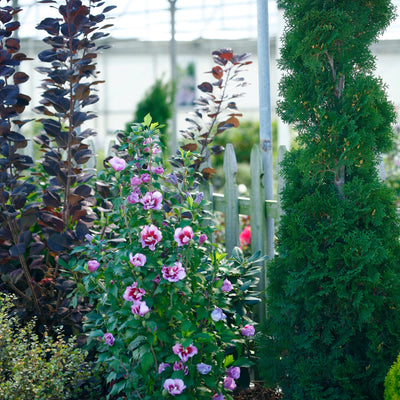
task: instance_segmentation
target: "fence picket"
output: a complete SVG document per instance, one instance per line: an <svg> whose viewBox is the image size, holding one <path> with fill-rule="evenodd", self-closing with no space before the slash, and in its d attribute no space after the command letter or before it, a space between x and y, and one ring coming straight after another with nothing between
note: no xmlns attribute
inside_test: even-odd
<svg viewBox="0 0 400 400"><path fill-rule="evenodd" d="M228 256L231 255L234 247L239 246L239 221L238 198L238 194L236 182L237 164L234 149L232 144L227 144L225 154L223 168L225 176L224 202L225 202L225 243Z"/></svg>

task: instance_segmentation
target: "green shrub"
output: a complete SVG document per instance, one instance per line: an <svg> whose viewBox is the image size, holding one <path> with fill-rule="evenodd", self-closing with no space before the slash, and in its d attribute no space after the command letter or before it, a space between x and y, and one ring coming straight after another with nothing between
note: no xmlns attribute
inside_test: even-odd
<svg viewBox="0 0 400 400"><path fill-rule="evenodd" d="M35 322L33 321L24 326L20 324L15 316L10 316L13 305L10 298L0 293L0 399L5 400L36 400L55 399L60 400L77 398L82 399L80 395L80 385L89 378L88 364L84 360L86 353L76 347L75 339L64 340L60 329L57 333L57 337L54 339L45 333L42 341L34 332Z"/></svg>
<svg viewBox="0 0 400 400"><path fill-rule="evenodd" d="M388 373L385 379L385 385L384 400L400 400L400 354L398 355L397 361L393 364Z"/></svg>
<svg viewBox="0 0 400 400"><path fill-rule="evenodd" d="M282 163L282 169L286 184L282 192L282 216L278 233L277 258L268 266L267 316L260 357L262 372L269 386L281 386L285 400L379 400L383 398L385 376L394 360L392 355L400 353L400 273L399 220L396 214L394 193L381 181L377 171L380 154L391 148L393 135L391 126L395 119L394 106L388 101L382 81L373 75L374 59L369 47L394 17L392 3L387 0L356 1L282 0L277 3L284 8L286 24L284 45L282 49L281 66L286 69L280 84L282 98L278 111L284 121L293 124L298 131L298 148L287 152Z"/></svg>

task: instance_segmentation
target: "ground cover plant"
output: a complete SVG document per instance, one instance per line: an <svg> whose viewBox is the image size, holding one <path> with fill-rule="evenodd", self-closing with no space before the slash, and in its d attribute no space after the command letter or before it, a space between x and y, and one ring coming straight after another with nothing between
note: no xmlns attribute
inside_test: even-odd
<svg viewBox="0 0 400 400"><path fill-rule="evenodd" d="M299 131L298 148L287 153L282 166L286 185L282 193L283 215L280 222L277 250L279 254L269 268L268 311L260 365L269 385L280 384L284 399L336 399L349 400L382 399L384 378L400 350L400 315L399 311L400 269L399 225L393 192L380 180L377 170L381 152L389 150L392 140L391 126L395 118L394 107L387 99L383 83L373 75L374 60L368 47L394 18L393 7L390 1L380 0L350 2L338 1L280 0L279 4L285 10L286 28L281 65L285 72L280 85L283 100L279 105L279 113L286 122L294 124Z"/></svg>
<svg viewBox="0 0 400 400"><path fill-rule="evenodd" d="M42 339L34 333L36 320L32 320L26 325L21 324L17 315L11 316L14 306L12 302L16 299L0 294L0 397L4 400L81 399L83 383L91 376L90 365L84 361L86 353L76 346L76 338L72 337L68 340L64 339L62 331L59 330L55 339L46 333Z"/></svg>
<svg viewBox="0 0 400 400"><path fill-rule="evenodd" d="M112 211L107 214L107 226L113 226L114 236L108 239L98 234L88 235L86 247L77 247L72 251L87 255L70 261L75 273L83 274L80 294L92 298L97 309L87 315L88 321L89 344L96 345L99 352L99 362L104 362L108 367L107 381L112 383L111 394L124 394L129 399L139 398L150 399L179 395L180 399L229 399L244 369L250 367L253 349L251 343L256 330L249 311L251 306L259 301L254 292L259 268L251 265L260 261L258 254L246 261L239 248L235 250L233 258L229 259L208 242L214 227L202 222L210 217L204 209L203 194L199 191L198 180L202 176L194 172L194 159L191 152L181 151L182 167L167 175L162 161L157 124L148 116L143 124L132 125L132 132L119 135L120 143L118 154L107 161L109 167L98 176L109 184L109 201L113 203Z"/></svg>

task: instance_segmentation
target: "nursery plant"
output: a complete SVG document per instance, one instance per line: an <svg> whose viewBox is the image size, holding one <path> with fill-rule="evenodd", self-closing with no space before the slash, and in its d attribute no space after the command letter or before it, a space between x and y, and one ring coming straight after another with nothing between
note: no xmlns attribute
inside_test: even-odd
<svg viewBox="0 0 400 400"><path fill-rule="evenodd" d="M132 132L118 135L120 142L118 153L107 161L107 168L99 173L99 178L109 184L109 200L113 205L112 210L104 215L106 225L113 227L114 235L110 239L95 232L87 236L87 246L74 248L73 252L87 256L74 258L69 262L75 273L83 276L79 294L91 298L96 309L87 315L88 344L96 347L99 353L98 361L104 363L108 369L107 381L112 384L111 394L125 395L127 399L150 399L177 396L182 399L229 399L243 369L251 366L254 357L252 346L255 327L248 309L258 301L255 291L257 267L252 265L261 258L257 254L246 261L239 248L235 250L233 258L229 259L209 242L214 227L203 223L205 217L209 218L208 212L204 210L205 201L196 181L202 176L194 170L193 153L181 149L182 166L167 174L162 161L157 125L148 115L143 123L132 125Z"/></svg>
<svg viewBox="0 0 400 400"><path fill-rule="evenodd" d="M394 17L394 6L388 0L354 1L339 1L281 0L277 3L284 9L286 26L281 58L283 73L280 88L283 99L279 105L279 115L298 130L297 148L287 153L282 165L286 185L282 193L283 215L280 222L276 258L269 268L268 308L264 339L260 343L262 350L260 367L269 386L280 385L284 399L349 400L382 399L384 378L400 350L400 315L399 311L400 273L399 221L396 213L394 193L381 181L377 171L380 155L392 146L392 125L395 117L394 108L387 98L384 83L374 75L374 59L369 48Z"/></svg>
<svg viewBox="0 0 400 400"><path fill-rule="evenodd" d="M94 134L92 129L83 129L84 122L96 116L85 108L99 101L94 88L98 83L95 61L98 53L105 46L97 46L96 41L108 35L103 30L111 25L102 24L106 15L114 6L103 7L102 11L97 11L104 3L97 0L83 2L79 0L65 0L61 5L52 0L38 2L49 4L58 11L59 17L47 17L36 27L49 35L43 40L49 47L38 55L40 61L49 65L37 69L46 76L42 85L43 90L41 104L36 110L43 115L39 120L44 131L35 138L43 154L41 162L34 164L31 158L20 153L27 143L24 136L11 126L20 126L25 122L20 115L29 101L29 97L19 93L18 85L28 79L28 75L15 69L26 56L19 52L20 47L19 40L11 37L20 24L12 19L13 15L21 10L9 6L3 7L1 15L5 28L1 30L1 50L3 54L1 90L2 107L1 120L2 131L1 160L1 233L0 238L2 290L13 291L21 300L21 308L29 317L33 311L44 322L55 325L67 317L78 331L82 315L80 306L73 311L69 310L68 294L75 285L72 280L60 276L60 271L67 265L69 249L82 240L97 218L91 209L94 204L93 189L88 183L94 172L85 170L84 165L93 155L85 139Z"/></svg>

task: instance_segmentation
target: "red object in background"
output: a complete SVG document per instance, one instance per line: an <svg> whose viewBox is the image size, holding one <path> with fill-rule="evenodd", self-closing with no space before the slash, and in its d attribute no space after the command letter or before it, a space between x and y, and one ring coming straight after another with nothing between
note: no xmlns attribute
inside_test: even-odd
<svg viewBox="0 0 400 400"><path fill-rule="evenodd" d="M251 228L250 226L246 226L239 236L240 243L242 247L250 245L251 241Z"/></svg>

